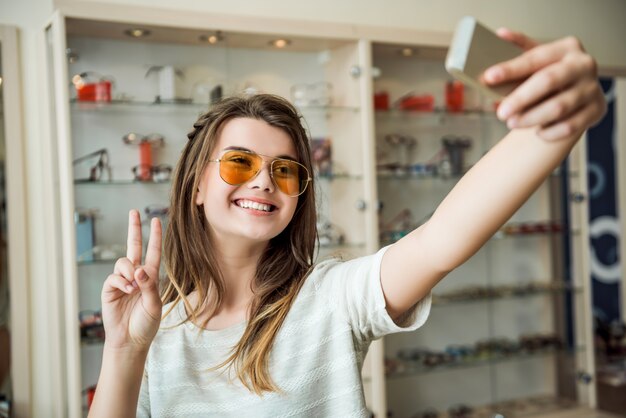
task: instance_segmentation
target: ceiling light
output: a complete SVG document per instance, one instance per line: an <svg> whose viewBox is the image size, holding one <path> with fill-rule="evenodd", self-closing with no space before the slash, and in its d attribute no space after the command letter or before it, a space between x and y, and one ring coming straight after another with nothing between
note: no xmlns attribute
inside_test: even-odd
<svg viewBox="0 0 626 418"><path fill-rule="evenodd" d="M219 31L214 34L210 35L203 35L199 36L199 40L202 42L212 44L216 44L224 40L224 36Z"/></svg>
<svg viewBox="0 0 626 418"><path fill-rule="evenodd" d="M284 48L292 43L291 42L291 41L287 39L277 39L269 42L270 44L271 45L277 48Z"/></svg>
<svg viewBox="0 0 626 418"><path fill-rule="evenodd" d="M125 31L124 32L126 35L131 37L138 38L149 36L151 32L150 31L146 29L137 28L133 28Z"/></svg>
<svg viewBox="0 0 626 418"><path fill-rule="evenodd" d="M415 52L412 48L407 47L400 49L400 54L405 57L409 57L413 56Z"/></svg>

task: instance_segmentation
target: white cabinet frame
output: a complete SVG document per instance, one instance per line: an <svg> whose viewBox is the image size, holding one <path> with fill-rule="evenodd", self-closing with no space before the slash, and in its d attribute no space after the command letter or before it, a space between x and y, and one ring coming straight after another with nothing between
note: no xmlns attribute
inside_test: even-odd
<svg viewBox="0 0 626 418"><path fill-rule="evenodd" d="M5 176L7 195L8 261L8 275L10 292L11 340L11 372L14 412L17 418L31 416L31 380L30 331L29 277L27 261L28 251L26 217L27 212L25 184L24 134L22 123L22 83L20 75L20 61L18 43L18 28L1 25L0 30L0 38L2 62L4 127L6 142L6 153Z"/></svg>

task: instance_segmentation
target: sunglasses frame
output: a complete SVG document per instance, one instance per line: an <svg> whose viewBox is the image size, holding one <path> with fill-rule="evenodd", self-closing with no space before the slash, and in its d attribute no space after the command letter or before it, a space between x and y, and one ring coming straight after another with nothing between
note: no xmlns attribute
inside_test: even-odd
<svg viewBox="0 0 626 418"><path fill-rule="evenodd" d="M311 178L310 173L306 166L296 161L290 159L267 156L250 150L240 150L232 149L225 151L219 159L209 160L207 162L216 162L221 164L224 156L231 152L238 152L261 157L264 164L269 158L269 174L275 187L282 193L290 197L298 197L304 193L313 179ZM273 169L273 164L277 161L287 161L291 163L294 163L300 166L305 170L307 178L302 180L306 182L302 190L297 195L291 195L284 192L280 187L274 178ZM254 179L258 176L262 169L260 169L249 179L241 183L233 184L225 180L222 175L220 165L220 178L229 185L235 186L239 186L248 182Z"/></svg>

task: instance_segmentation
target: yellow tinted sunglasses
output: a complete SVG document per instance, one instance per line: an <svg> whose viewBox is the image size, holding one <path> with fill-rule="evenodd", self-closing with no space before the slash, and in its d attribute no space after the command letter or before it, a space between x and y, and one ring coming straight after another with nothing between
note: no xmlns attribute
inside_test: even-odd
<svg viewBox="0 0 626 418"><path fill-rule="evenodd" d="M273 158L270 163L270 177L279 190L289 196L294 197L298 196L304 192L311 180L308 169L303 165L297 162L288 159L268 157L248 150L229 150L223 154L221 158L214 160L209 160L209 162L216 162L220 163L219 172L222 179L227 183L231 185L237 186L245 183L256 177L262 168L264 163L264 157L269 159Z"/></svg>

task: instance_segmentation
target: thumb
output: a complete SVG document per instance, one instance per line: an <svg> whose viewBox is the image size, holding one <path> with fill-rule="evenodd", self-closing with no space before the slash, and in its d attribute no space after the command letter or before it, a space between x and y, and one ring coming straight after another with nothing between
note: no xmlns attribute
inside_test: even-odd
<svg viewBox="0 0 626 418"><path fill-rule="evenodd" d="M143 266L136 269L134 275L135 280L137 283L141 292L141 296L144 307L149 315L150 315L155 319L160 319L161 315L162 304L159 293L158 284L158 277L150 278Z"/></svg>

